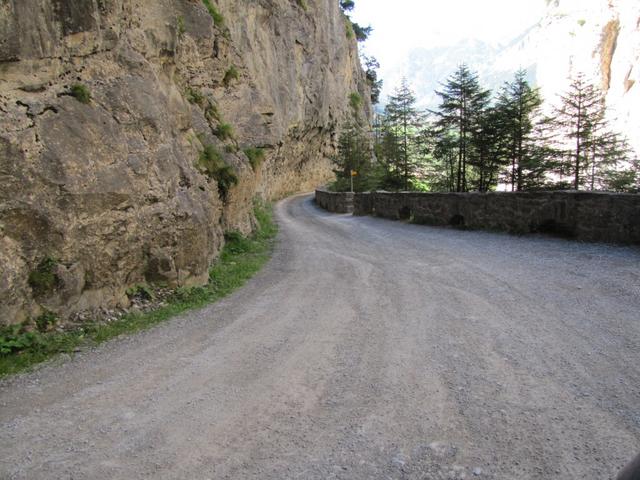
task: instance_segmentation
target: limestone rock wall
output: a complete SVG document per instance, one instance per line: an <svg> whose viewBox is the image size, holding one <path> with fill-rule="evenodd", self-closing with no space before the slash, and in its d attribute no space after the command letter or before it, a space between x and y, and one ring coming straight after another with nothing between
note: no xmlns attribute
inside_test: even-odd
<svg viewBox="0 0 640 480"><path fill-rule="evenodd" d="M368 89L359 64L356 43L345 36L344 19L335 0L223 0L212 2L224 20L216 24L201 0L0 0L0 324L24 321L49 309L63 317L80 310L127 304L126 288L139 283L195 284L207 281L208 269L222 247L224 230L239 230L247 234L254 227L253 198L275 199L296 191L309 190L329 178L339 123L349 114L348 97L354 91L368 99ZM199 163L200 152L210 144L239 180L226 194ZM251 166L245 148L259 148L264 157ZM35 278L44 265L53 280L43 287ZM86 104L71 89L79 84L91 98ZM370 104L365 101L360 116L370 117Z"/></svg>

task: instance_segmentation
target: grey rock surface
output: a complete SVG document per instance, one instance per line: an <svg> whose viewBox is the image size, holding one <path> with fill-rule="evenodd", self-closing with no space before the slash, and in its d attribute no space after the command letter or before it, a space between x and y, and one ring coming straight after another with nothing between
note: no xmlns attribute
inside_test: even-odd
<svg viewBox="0 0 640 480"><path fill-rule="evenodd" d="M273 259L245 288L215 305L181 316L156 328L44 366L32 373L0 381L0 478L33 480L55 478L125 479L138 478L173 479L327 479L525 479L548 480L612 478L640 449L639 384L640 346L640 251L632 248L418 226L369 217L329 214L314 206L309 196L292 198L278 204L279 240Z"/></svg>
<svg viewBox="0 0 640 480"><path fill-rule="evenodd" d="M141 283L159 282L174 286L205 283L209 266L222 247L224 230L251 231L255 224L252 211L254 198L277 199L291 192L311 190L331 175L330 160L340 122L352 112L347 102L352 91L364 97L362 119L370 115L369 91L359 62L356 42L345 37L344 17L336 2L306 0L306 10L293 0L214 1L225 22L217 26L201 1L83 0L11 0L0 2L0 263L0 324L15 323L37 316L47 308L63 317L88 308L126 306L125 288ZM213 145L240 180L223 199L216 183L196 165L204 145ZM45 258L54 258L65 271L76 272L59 279L56 289L37 296L27 278ZM253 168L243 152L244 148L263 148L264 160ZM85 86L92 99L86 105L70 95L73 85ZM231 125L234 138L220 139L214 134L223 122Z"/></svg>

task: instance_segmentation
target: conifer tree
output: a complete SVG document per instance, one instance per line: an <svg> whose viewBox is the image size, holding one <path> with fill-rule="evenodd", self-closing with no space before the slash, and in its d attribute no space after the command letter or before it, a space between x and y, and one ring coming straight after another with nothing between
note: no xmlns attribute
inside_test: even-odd
<svg viewBox="0 0 640 480"><path fill-rule="evenodd" d="M386 159L392 166L392 171L399 172L402 180L402 188L409 191L411 181L415 174L417 166L418 131L422 124L423 116L416 106L416 99L406 80L403 79L400 86L390 98L385 110L385 136L383 141L387 144L385 148Z"/></svg>
<svg viewBox="0 0 640 480"><path fill-rule="evenodd" d="M511 165L510 175L511 191L521 191L524 186L525 171L533 171L538 169L540 158L537 154L537 146L536 139L533 135L536 126L535 119L538 115L542 100L538 89L532 89L526 79L526 71L520 69L515 75L513 81L505 83L498 96L496 107L505 134L506 148L505 152Z"/></svg>
<svg viewBox="0 0 640 480"><path fill-rule="evenodd" d="M360 124L355 119L347 122L343 127L338 139L338 143L337 154L333 161L336 167L334 170L337 180L335 186L337 190L343 191L350 190L352 179L353 183L354 191L364 191L371 187L372 154L370 141ZM352 177L352 172L356 175Z"/></svg>
<svg viewBox="0 0 640 480"><path fill-rule="evenodd" d="M585 79L584 75L580 73L571 81L569 89L566 93L560 96L561 104L555 111L555 124L559 133L567 137L573 142L572 146L565 148L565 161L562 167L562 173L571 175L573 179L573 188L577 190L584 185L587 178L587 166L589 155L589 147L596 143L594 136L597 130L597 125L604 120L605 108L603 95L596 87Z"/></svg>
<svg viewBox="0 0 640 480"><path fill-rule="evenodd" d="M463 63L458 69L447 81L444 85L444 89L435 93L442 99L439 108L435 113L438 117L437 124L443 132L450 130L456 135L457 141L456 192L468 191L467 174L467 167L472 151L472 139L478 128L480 112L487 108L490 98L490 91L481 88L476 73L472 71Z"/></svg>

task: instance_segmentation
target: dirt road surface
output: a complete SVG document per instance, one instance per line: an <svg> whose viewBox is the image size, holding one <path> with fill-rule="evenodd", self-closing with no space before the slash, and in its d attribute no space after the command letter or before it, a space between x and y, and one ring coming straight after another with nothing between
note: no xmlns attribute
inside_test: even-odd
<svg viewBox="0 0 640 480"><path fill-rule="evenodd" d="M298 196L276 205L281 231L273 261L244 288L216 305L179 317L152 330L115 341L0 384L0 478L19 479L535 479L608 479L640 450L640 249L579 243L541 237L525 237L424 227L367 217L328 214L315 207L309 196Z"/></svg>

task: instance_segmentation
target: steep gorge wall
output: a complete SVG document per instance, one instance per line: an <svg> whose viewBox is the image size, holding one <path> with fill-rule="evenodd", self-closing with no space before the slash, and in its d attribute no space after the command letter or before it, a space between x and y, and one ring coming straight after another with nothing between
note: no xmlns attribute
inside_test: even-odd
<svg viewBox="0 0 640 480"><path fill-rule="evenodd" d="M216 5L225 21L216 25L200 0L0 0L0 279L0 325L35 317L47 309L64 316L81 310L127 304L126 287L147 281L189 286L207 281L208 268L221 249L224 230L248 232L254 227L253 198L275 199L291 192L310 189L328 178L339 124L349 114L348 97L353 91L368 99L368 89L359 64L356 42L346 37L344 19L336 0L220 0ZM240 180L225 196L197 164L204 145L213 145ZM37 288L32 275L49 258L55 282L47 288ZM87 87L92 100L86 105L69 94L74 83ZM242 149L261 148L265 159L253 168ZM225 139L217 132L222 122L233 126L233 138ZM362 116L370 116L370 104L364 101Z"/></svg>

